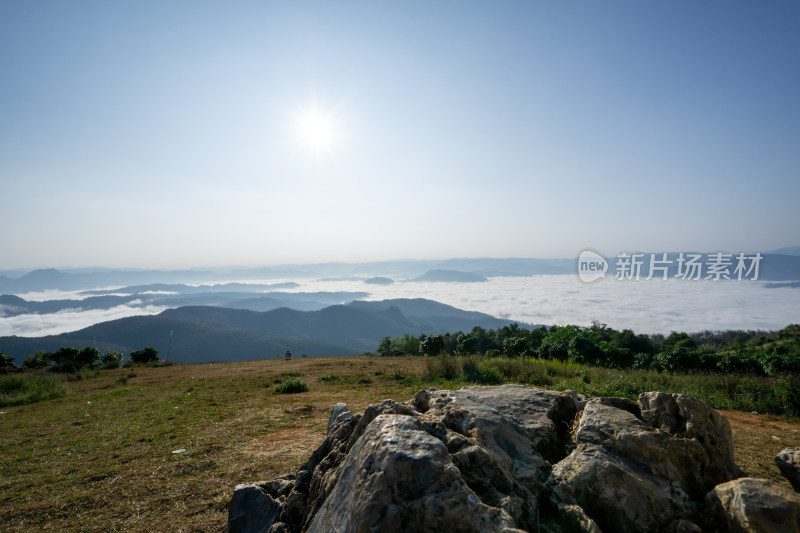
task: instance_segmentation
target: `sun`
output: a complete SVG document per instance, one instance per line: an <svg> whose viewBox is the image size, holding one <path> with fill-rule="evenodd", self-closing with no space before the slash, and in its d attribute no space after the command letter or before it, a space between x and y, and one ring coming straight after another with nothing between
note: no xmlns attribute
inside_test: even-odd
<svg viewBox="0 0 800 533"><path fill-rule="evenodd" d="M332 154L340 142L342 135L338 117L334 111L325 109L315 104L298 111L294 121L294 140L298 145L314 155L325 154Z"/></svg>

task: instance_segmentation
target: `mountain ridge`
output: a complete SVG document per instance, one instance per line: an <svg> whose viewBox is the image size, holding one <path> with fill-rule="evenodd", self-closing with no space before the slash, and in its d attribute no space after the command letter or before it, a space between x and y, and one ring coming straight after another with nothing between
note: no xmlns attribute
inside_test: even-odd
<svg viewBox="0 0 800 533"><path fill-rule="evenodd" d="M181 363L199 363L211 361L235 361L279 356L287 350L312 356L331 355L353 355L375 350L382 337L439 333L450 331L469 331L474 327L497 328L514 322L482 313L467 311L426 299L396 299L373 302L359 301L344 305L334 305L313 311L301 311L284 307L263 312L212 306L186 306L166 310L157 315L127 317L99 323L73 332L43 337L0 337L0 350L15 358L18 364L37 350L53 351L62 346L96 346L102 351L113 349L125 353L151 345L163 355Z"/></svg>

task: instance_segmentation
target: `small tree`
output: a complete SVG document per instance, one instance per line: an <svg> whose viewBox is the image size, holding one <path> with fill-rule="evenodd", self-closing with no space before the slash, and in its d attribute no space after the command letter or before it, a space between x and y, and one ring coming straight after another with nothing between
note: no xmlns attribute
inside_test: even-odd
<svg viewBox="0 0 800 533"><path fill-rule="evenodd" d="M17 369L13 358L7 355L0 351L0 373L5 374L9 372L13 371Z"/></svg>
<svg viewBox="0 0 800 533"><path fill-rule="evenodd" d="M436 356L443 352L445 344L443 336L439 334L426 337L421 343L421 349L424 354L428 356Z"/></svg>
<svg viewBox="0 0 800 533"><path fill-rule="evenodd" d="M460 334L457 338L457 352L461 355L472 355L477 353L478 347L478 341L476 337L471 334Z"/></svg>
<svg viewBox="0 0 800 533"><path fill-rule="evenodd" d="M99 350L94 347L90 346L82 349L79 353L77 359L78 369L82 368L85 366L93 367L100 357Z"/></svg>
<svg viewBox="0 0 800 533"><path fill-rule="evenodd" d="M421 344L419 338L413 335L409 334L405 334L404 336L396 339L397 341L398 347L404 355L421 355Z"/></svg>
<svg viewBox="0 0 800 533"><path fill-rule="evenodd" d="M509 337L504 340L503 345L503 353L508 357L521 357L525 355L528 350L528 344L525 338L519 337Z"/></svg>
<svg viewBox="0 0 800 533"><path fill-rule="evenodd" d="M151 347L147 347L142 350L134 351L130 353L131 360L135 363L139 363L158 362L158 352L155 348Z"/></svg>
<svg viewBox="0 0 800 533"><path fill-rule="evenodd" d="M74 372L79 368L78 361L81 350L75 347L62 347L51 354L53 361L60 371L65 372Z"/></svg>
<svg viewBox="0 0 800 533"><path fill-rule="evenodd" d="M23 363L23 368L32 369L40 368L54 364L52 354L48 353L43 350L39 350L34 354L26 358Z"/></svg>
<svg viewBox="0 0 800 533"><path fill-rule="evenodd" d="M107 369L112 369L119 368L121 361L123 357L123 354L117 351L109 350L100 358L102 368Z"/></svg>
<svg viewBox="0 0 800 533"><path fill-rule="evenodd" d="M80 369L87 366L93 366L99 355L99 351L93 347L86 347L82 350L75 347L62 347L51 355L54 362L62 372L75 372Z"/></svg>

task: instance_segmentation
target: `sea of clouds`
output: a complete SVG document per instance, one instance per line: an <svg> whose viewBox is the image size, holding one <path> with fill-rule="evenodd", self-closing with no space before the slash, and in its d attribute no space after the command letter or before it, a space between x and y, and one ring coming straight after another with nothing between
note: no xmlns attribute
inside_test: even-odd
<svg viewBox="0 0 800 533"><path fill-rule="evenodd" d="M462 283L428 282L397 282L390 285L370 285L358 280L314 280L292 279L300 286L283 292L350 291L370 292L369 301L396 298L428 298L466 310L483 312L494 316L532 324L572 324L587 325L596 320L615 328L629 328L640 333L736 329L779 329L790 323L800 323L800 288L769 288L762 281L693 281L677 279L630 280L620 281L609 277L592 283L584 283L572 275L541 276L527 277L494 277L485 282ZM101 310L72 310L49 314L30 314L0 318L0 335L39 336L74 331L96 323L128 316L157 314L166 308L143 301ZM30 293L23 296L29 299L63 298L65 293ZM265 280L244 280L261 283Z"/></svg>
<svg viewBox="0 0 800 533"><path fill-rule="evenodd" d="M534 324L571 324L588 325L597 320L615 328L629 328L642 333L668 333L673 330L688 331L731 329L779 329L790 323L800 322L800 288L767 288L766 283L758 281L693 281L677 279L629 280L623 281L607 278L591 283L583 283L576 276L566 275L527 277L496 277L482 283L431 283L409 282L371 288L370 301L392 298L427 298L467 310L484 312L494 316ZM336 282L337 290L363 290L364 285L358 282ZM305 283L303 290L332 290L327 282Z"/></svg>

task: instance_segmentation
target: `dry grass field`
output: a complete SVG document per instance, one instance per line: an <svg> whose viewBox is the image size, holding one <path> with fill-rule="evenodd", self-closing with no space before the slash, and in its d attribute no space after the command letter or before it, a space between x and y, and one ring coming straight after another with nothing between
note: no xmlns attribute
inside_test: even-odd
<svg viewBox="0 0 800 533"><path fill-rule="evenodd" d="M418 357L386 358L362 356L354 357L300 358L288 361L274 359L248 362L105 370L96 377L67 383L67 397L21 406L0 408L0 531L92 532L225 531L227 516L226 506L236 483L266 479L295 471L323 440L330 409L336 402L345 402L355 413L388 397L405 402L419 389L433 385L443 388L461 387L463 383L431 381L425 378L426 359ZM787 419L726 410L734 431L737 461L750 475L782 480L772 459L784 446L800 446L800 423ZM274 394L275 386L287 379L299 379L310 386L306 393Z"/></svg>

